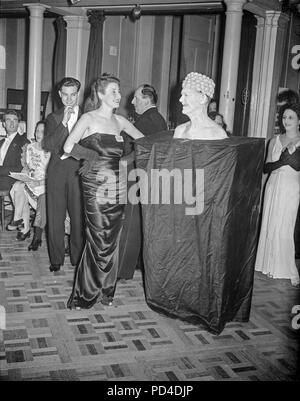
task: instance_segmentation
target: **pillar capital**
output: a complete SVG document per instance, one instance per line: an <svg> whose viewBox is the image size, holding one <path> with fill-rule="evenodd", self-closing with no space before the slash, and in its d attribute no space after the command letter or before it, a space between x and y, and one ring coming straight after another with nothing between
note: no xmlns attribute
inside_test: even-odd
<svg viewBox="0 0 300 401"><path fill-rule="evenodd" d="M29 9L30 13L30 17L34 17L39 18L43 17L43 15L44 11L48 8L51 8L48 6L43 4L29 3L24 3L23 6Z"/></svg>
<svg viewBox="0 0 300 401"><path fill-rule="evenodd" d="M241 13L243 9L244 5L247 1L248 0L224 0L224 1L226 5L226 14L229 13Z"/></svg>
<svg viewBox="0 0 300 401"><path fill-rule="evenodd" d="M89 45L90 25L88 21L88 17L85 15L67 15L63 17L67 25L66 28L67 37L66 48L66 64L65 75L74 77L80 81L84 88L87 54ZM80 95L80 101L82 101L83 95L83 91L81 91L79 97Z"/></svg>
<svg viewBox="0 0 300 401"><path fill-rule="evenodd" d="M265 14L266 25L269 26L273 27L277 27L281 28L285 26L286 24L290 19L288 15L279 11L267 10Z"/></svg>
<svg viewBox="0 0 300 401"><path fill-rule="evenodd" d="M80 16L68 15L63 17L67 24L67 29L80 29L89 30L90 27L88 21L88 17L86 16Z"/></svg>

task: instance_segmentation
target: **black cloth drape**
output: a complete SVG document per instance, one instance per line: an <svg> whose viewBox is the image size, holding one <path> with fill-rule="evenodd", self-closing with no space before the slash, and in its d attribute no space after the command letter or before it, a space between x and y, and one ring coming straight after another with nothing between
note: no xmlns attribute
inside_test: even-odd
<svg viewBox="0 0 300 401"><path fill-rule="evenodd" d="M89 46L88 51L86 68L85 85L85 97L88 96L91 84L97 77L101 75L102 62L103 50L103 28L105 19L103 11L91 11L89 17L89 21L91 26L90 31Z"/></svg>
<svg viewBox="0 0 300 401"><path fill-rule="evenodd" d="M60 17L56 18L54 23L56 32L56 39L54 55L53 68L53 93L52 97L54 105L54 109L60 106L60 104L56 89L57 85L65 76L66 52L66 42L67 38L66 31L66 23L61 15Z"/></svg>
<svg viewBox="0 0 300 401"><path fill-rule="evenodd" d="M228 321L248 321L250 311L258 230L260 193L264 153L264 140L257 138L244 138L234 137L222 140L187 140L173 139L171 132L166 131L140 139L135 142L137 167L145 171L150 180L152 173L157 169L161 171L178 171L183 176L190 171L202 171L203 179L194 176L191 180L182 180L194 194L198 185L203 196L203 207L194 215L189 215L186 208L188 204L175 202L173 197L169 203L149 202L150 194L163 195L169 187L166 182L158 187L152 181L148 181L147 193L149 190L148 202L142 203L143 225L143 253L145 270L145 291L147 304L155 310L164 314L203 325L210 331L217 334L221 332ZM169 192L179 195L182 191L174 188Z"/></svg>

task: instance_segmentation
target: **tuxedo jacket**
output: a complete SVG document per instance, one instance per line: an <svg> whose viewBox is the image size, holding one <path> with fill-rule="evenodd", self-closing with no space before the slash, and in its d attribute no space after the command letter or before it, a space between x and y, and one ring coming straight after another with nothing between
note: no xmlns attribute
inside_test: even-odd
<svg viewBox="0 0 300 401"><path fill-rule="evenodd" d="M156 107L152 107L144 112L143 114L138 117L134 125L139 130L146 136L149 135L162 131L167 130L167 125L165 120Z"/></svg>
<svg viewBox="0 0 300 401"><path fill-rule="evenodd" d="M5 156L3 164L0 168L0 189L5 190L9 190L15 181L15 180L7 175L11 172L20 172L23 167L21 161L22 148L26 143L30 143L25 134L21 135L17 133L10 145ZM4 138L0 143L0 149L4 142Z"/></svg>
<svg viewBox="0 0 300 401"><path fill-rule="evenodd" d="M43 148L47 151L51 152L51 156L48 167L48 174L55 167L57 173L57 169L74 168L79 168L79 162L71 157L62 161L60 158L64 153L63 147L66 140L69 134L68 126L67 128L62 124L64 113L64 108L60 108L60 109L48 115L46 121L45 134L43 142ZM78 120L82 113L79 107L78 116Z"/></svg>
<svg viewBox="0 0 300 401"><path fill-rule="evenodd" d="M152 107L144 112L143 114L139 116L134 124L134 126L146 136L162 131L167 130L167 125L165 120L156 107ZM134 150L134 140L126 134L127 135L123 135L125 140L124 151L125 156L130 153Z"/></svg>

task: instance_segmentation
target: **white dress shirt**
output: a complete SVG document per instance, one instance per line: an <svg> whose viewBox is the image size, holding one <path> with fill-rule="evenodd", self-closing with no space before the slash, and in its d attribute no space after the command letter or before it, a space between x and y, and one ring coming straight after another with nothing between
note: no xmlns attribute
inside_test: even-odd
<svg viewBox="0 0 300 401"><path fill-rule="evenodd" d="M79 107L78 105L74 107L74 111L71 115L69 120L67 124L69 132L69 134L72 130L77 121L78 117Z"/></svg>
<svg viewBox="0 0 300 401"><path fill-rule="evenodd" d="M6 154L10 145L17 134L17 132L13 134L12 134L5 138L0 149L0 166L3 166L4 160L6 156Z"/></svg>

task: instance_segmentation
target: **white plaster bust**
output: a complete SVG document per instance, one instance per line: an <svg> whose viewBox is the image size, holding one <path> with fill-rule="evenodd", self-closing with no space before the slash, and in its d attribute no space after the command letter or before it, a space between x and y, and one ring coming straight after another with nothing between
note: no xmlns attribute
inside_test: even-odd
<svg viewBox="0 0 300 401"><path fill-rule="evenodd" d="M202 74L195 72L190 72L183 81L181 95L179 100L183 106L182 112L190 118L190 121L180 125L175 129L173 138L192 139L215 140L227 138L227 135L224 129L208 117L207 112L207 107L210 100L213 96L215 84L212 79Z"/></svg>

